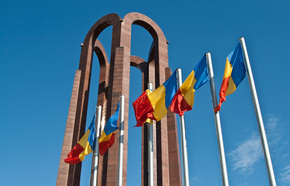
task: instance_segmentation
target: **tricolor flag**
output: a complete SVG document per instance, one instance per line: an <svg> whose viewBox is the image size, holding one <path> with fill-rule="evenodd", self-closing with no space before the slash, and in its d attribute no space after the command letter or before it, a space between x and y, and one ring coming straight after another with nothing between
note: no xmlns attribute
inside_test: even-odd
<svg viewBox="0 0 290 186"><path fill-rule="evenodd" d="M143 125L146 120L148 121L147 118L154 120L159 121L167 114L167 110L168 110L174 96L177 91L177 89L176 70L163 85L159 86L156 90L152 92L151 90L147 89L133 104L135 115L137 122L136 126L139 127Z"/></svg>
<svg viewBox="0 0 290 186"><path fill-rule="evenodd" d="M114 144L115 136L115 130L117 130L118 129L117 124L118 119L119 115L119 111L120 107L119 108L119 103L118 101L118 106L116 111L108 120L103 130L99 139L99 153L102 155L106 152L108 148L109 148Z"/></svg>
<svg viewBox="0 0 290 186"><path fill-rule="evenodd" d="M184 114L184 112L191 110L194 102L194 92L209 80L208 75L208 71L206 57L204 54L204 56L180 87L173 99L170 109L171 111L180 115L180 116Z"/></svg>
<svg viewBox="0 0 290 186"><path fill-rule="evenodd" d="M95 114L89 127L84 135L68 154L66 159L64 161L67 163L72 164L76 164L81 162L85 159L85 155L87 155L94 151L95 145L95 138L96 140L95 131Z"/></svg>
<svg viewBox="0 0 290 186"><path fill-rule="evenodd" d="M219 103L214 110L215 112L220 111L221 106L222 102L226 101L226 96L232 94L236 89L242 80L244 79L246 70L245 67L244 63L242 50L241 43L239 42L235 49L229 54L226 60L225 70L224 73L223 80L221 86L219 96L220 94L220 98Z"/></svg>

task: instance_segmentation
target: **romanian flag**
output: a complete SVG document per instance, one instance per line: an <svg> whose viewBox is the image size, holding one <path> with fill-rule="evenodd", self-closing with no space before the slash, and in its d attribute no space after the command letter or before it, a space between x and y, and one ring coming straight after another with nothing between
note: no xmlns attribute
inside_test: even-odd
<svg viewBox="0 0 290 186"><path fill-rule="evenodd" d="M95 138L96 140L95 131L95 114L89 127L84 135L68 154L66 159L64 161L67 163L72 164L76 164L81 162L85 159L85 155L87 155L94 151L95 145Z"/></svg>
<svg viewBox="0 0 290 186"><path fill-rule="evenodd" d="M172 100L174 96L177 91L177 87L176 70L163 85L159 86L156 90L152 92L151 90L147 89L133 104L135 115L137 122L136 126L138 127L142 126L145 121L146 123L147 117L150 121L150 119L154 120L159 121L165 116L166 116L168 108L171 104Z"/></svg>
<svg viewBox="0 0 290 186"><path fill-rule="evenodd" d="M226 101L226 96L232 94L236 89L242 80L244 79L246 70L245 67L243 57L242 48L240 43L238 43L238 44L234 50L229 54L226 60L225 70L224 73L223 80L221 86L219 96L220 94L220 98L219 103L215 109L214 110L215 112L220 111L221 106L222 102Z"/></svg>
<svg viewBox="0 0 290 186"><path fill-rule="evenodd" d="M180 87L173 99L170 109L171 111L180 115L180 116L184 114L184 112L191 110L194 102L194 92L209 80L208 76L208 72L206 56L204 54L204 56Z"/></svg>
<svg viewBox="0 0 290 186"><path fill-rule="evenodd" d="M118 101L118 106L116 112L110 117L105 126L103 130L99 139L99 153L102 155L106 152L108 148L109 148L114 144L115 136L115 130L117 130L118 129L117 124L118 119L119 115L119 103Z"/></svg>

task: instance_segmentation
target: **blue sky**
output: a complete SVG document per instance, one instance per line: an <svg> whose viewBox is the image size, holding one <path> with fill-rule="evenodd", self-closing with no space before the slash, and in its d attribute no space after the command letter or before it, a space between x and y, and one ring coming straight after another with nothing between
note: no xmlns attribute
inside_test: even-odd
<svg viewBox="0 0 290 186"><path fill-rule="evenodd" d="M55 185L75 71L78 67L81 49L80 45L93 24L102 17L110 13L117 13L121 18L130 12L137 12L147 15L159 25L168 41L169 65L172 69L181 68L184 80L206 52L211 52L215 77L215 82L218 94L222 79L226 57L237 44L239 37L243 36L246 42L267 135L277 185L285 186L290 184L290 134L289 95L290 89L288 85L290 61L289 53L290 33L289 13L290 2L286 0L270 1L230 0L178 1L46 1L8 1L0 0L0 54L1 58L0 67L0 139L2 143L0 165L1 185L13 185L45 186ZM223 103L220 114L229 180L229 185L242 186L264 186L269 184L257 123L247 77L245 78L235 93L227 97L227 101ZM222 186L216 133L209 84L206 84L196 92L193 109L185 114L189 164L190 186ZM129 127L136 125L132 107L129 111L128 162L127 186L141 185L141 129ZM153 39L143 28L133 25L132 32L132 54L146 59ZM94 60L87 121L90 122L96 106L99 68L97 59L94 55ZM131 66L130 98L130 104L141 94L141 75L138 69ZM82 168L81 186L89 186L89 174L91 163L91 155L84 160ZM100 35L100 40L104 44L107 54L110 54L111 26Z"/></svg>

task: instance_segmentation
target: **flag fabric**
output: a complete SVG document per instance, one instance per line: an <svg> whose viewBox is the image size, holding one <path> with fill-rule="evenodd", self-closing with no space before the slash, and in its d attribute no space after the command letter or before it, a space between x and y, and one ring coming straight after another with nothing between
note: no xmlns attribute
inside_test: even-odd
<svg viewBox="0 0 290 186"><path fill-rule="evenodd" d="M235 49L229 54L226 60L225 70L224 73L223 80L221 86L219 96L220 94L220 98L219 103L214 110L215 112L220 111L221 106L222 102L226 101L226 96L232 94L236 89L242 80L244 79L246 70L244 63L242 50L241 43L239 42Z"/></svg>
<svg viewBox="0 0 290 186"><path fill-rule="evenodd" d="M167 81L162 84L164 85L159 86L156 90L152 92L152 91L148 89L142 93L142 95L138 97L133 104L133 106L137 123L135 126L140 127L146 122L150 122L150 119L153 120L159 121L166 115L170 105L174 96L177 91L177 87L176 70L168 79Z"/></svg>
<svg viewBox="0 0 290 186"><path fill-rule="evenodd" d="M204 54L204 56L180 87L173 99L170 109L171 111L180 115L180 116L184 114L184 112L191 110L194 102L194 92L204 84L209 81L207 63L206 57Z"/></svg>
<svg viewBox="0 0 290 186"><path fill-rule="evenodd" d="M82 162L85 158L85 156L89 154L93 151L94 151L95 147L96 134L95 131L95 114L89 127L84 135L68 154L66 159L64 161L67 163L72 164L76 164Z"/></svg>
<svg viewBox="0 0 290 186"><path fill-rule="evenodd" d="M119 110L120 108L119 103L118 101L118 106L116 111L115 112L108 120L103 130L99 139L99 153L102 155L106 152L108 148L109 148L114 144L115 136L115 130L117 130L118 129L117 124L118 119L119 115Z"/></svg>

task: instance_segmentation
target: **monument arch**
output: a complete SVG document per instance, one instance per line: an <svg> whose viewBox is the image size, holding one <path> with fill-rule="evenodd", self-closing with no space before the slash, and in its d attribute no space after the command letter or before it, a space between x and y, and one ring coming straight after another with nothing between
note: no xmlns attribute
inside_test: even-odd
<svg viewBox="0 0 290 186"><path fill-rule="evenodd" d="M81 167L81 163L74 165L66 164L64 160L71 149L83 135L85 131L91 74L92 69L93 53L95 52L99 60L100 70L98 94L98 104L103 107L101 122L104 124L117 108L117 103L121 94L125 95L124 137L123 172L123 185L126 185L128 137L129 88L130 78L130 66L137 67L142 74L142 91L146 90L148 82L152 82L154 89L161 85L171 76L171 71L168 65L168 54L167 41L160 27L150 18L142 14L133 12L125 15L124 19L120 18L117 14L109 14L104 16L95 23L88 32L82 45L79 67L75 75L71 99L61 155L56 185L78 186L80 182ZM154 185L162 186L169 185L182 185L181 171L179 154L178 137L175 115L169 111L167 115L161 121L154 123ZM119 131L116 131L116 142L103 156L99 157L98 174L98 185L117 185L118 181L118 173ZM153 39L152 47L148 53L148 57L147 61L137 56L131 55L131 29L133 24L138 25L142 27L149 32ZM147 135L147 125L142 126L142 137L141 178L142 186L148 185ZM110 64L108 60L107 54L102 44L98 39L99 34L109 26L112 26L112 36L110 58Z"/></svg>

